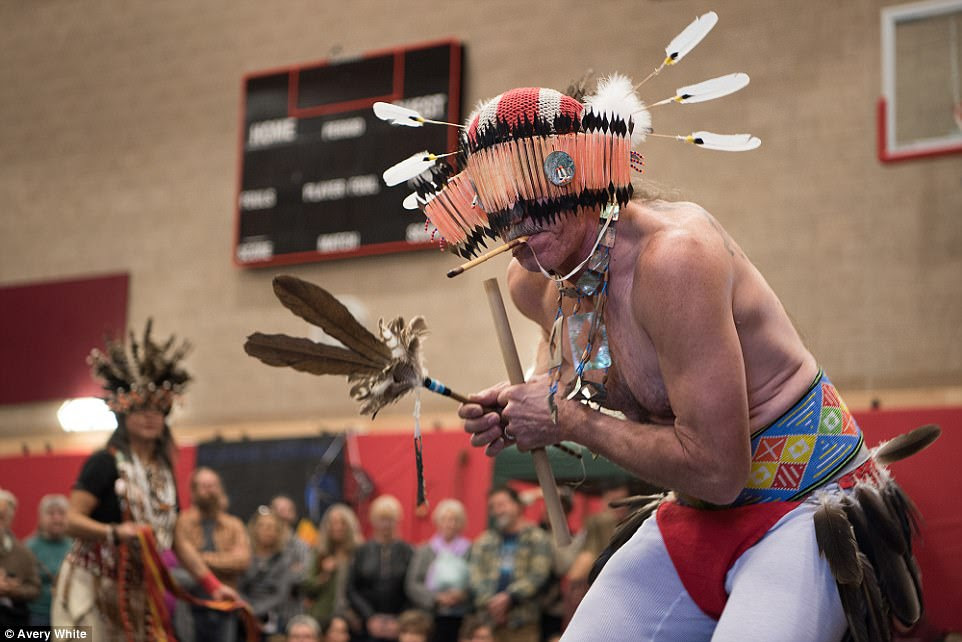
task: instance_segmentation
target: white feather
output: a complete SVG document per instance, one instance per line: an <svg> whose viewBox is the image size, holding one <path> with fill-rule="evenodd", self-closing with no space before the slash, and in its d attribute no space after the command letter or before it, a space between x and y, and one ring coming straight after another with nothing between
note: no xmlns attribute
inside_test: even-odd
<svg viewBox="0 0 962 642"><path fill-rule="evenodd" d="M413 192L406 197L402 202L403 209L411 210L415 210L419 209L424 202L420 197L417 192Z"/></svg>
<svg viewBox="0 0 962 642"><path fill-rule="evenodd" d="M632 85L632 81L628 77L616 73L600 80L594 93L584 98L584 105L594 113L600 115L617 116L626 121L631 120L635 124L631 138L633 146L643 142L651 127L651 116L643 101L639 98Z"/></svg>
<svg viewBox="0 0 962 642"><path fill-rule="evenodd" d="M699 44L702 39L710 32L717 22L718 17L715 12L711 11L698 17L668 44L665 50L667 56L665 64L676 64L686 55Z"/></svg>
<svg viewBox="0 0 962 642"><path fill-rule="evenodd" d="M414 178L434 165L438 157L426 151L417 153L387 169L383 174L383 179L387 186L394 186Z"/></svg>
<svg viewBox="0 0 962 642"><path fill-rule="evenodd" d="M723 97L736 92L748 85L750 80L747 74L739 72L722 76L684 87L678 88L674 97L654 103L652 107L671 102L686 104L703 102Z"/></svg>
<svg viewBox="0 0 962 642"><path fill-rule="evenodd" d="M387 102L375 102L373 106L373 110L376 116L380 119L389 122L394 125L400 125L412 127L422 127L425 119L416 111Z"/></svg>
<svg viewBox="0 0 962 642"><path fill-rule="evenodd" d="M748 151L758 148L761 143L760 139L750 134L734 134L728 135L720 134L704 131L693 132L693 133L686 137L679 136L678 139L688 142L707 149L736 152L741 151Z"/></svg>

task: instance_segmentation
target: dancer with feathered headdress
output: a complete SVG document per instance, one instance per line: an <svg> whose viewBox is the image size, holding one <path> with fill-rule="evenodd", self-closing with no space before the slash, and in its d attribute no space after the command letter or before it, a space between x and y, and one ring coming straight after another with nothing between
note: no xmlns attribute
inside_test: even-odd
<svg viewBox="0 0 962 642"><path fill-rule="evenodd" d="M749 134L664 134L653 127L656 110L726 97L748 86L747 74L733 73L678 87L665 98L648 104L636 92L644 83L685 59L717 24L717 14L708 11L669 41L661 64L637 85L619 73L602 79L593 93L569 95L547 88L516 88L482 103L462 126L457 153L420 152L384 172L388 186L408 181L414 192L403 200L408 207L421 208L444 242L469 262L448 272L451 277L509 248L514 256L507 273L511 295L521 312L541 326L546 338L539 374L523 384L500 384L478 393L459 410L473 443L495 456L511 441L528 451L566 440L577 442L672 494L645 499L602 558L604 564L564 635L563 640L839 640L847 630L854 640L888 640L894 624L909 628L921 615L921 586L910 546L915 525L911 503L884 468L887 460L930 444L939 430L926 428L874 456L837 390L802 341L774 292L717 220L696 204L634 197L633 175L650 166L635 148L645 142L656 157L665 138L720 152L758 149L761 140ZM379 104L374 113L397 125L422 126L432 123L414 114ZM478 256L496 238L508 244Z"/></svg>

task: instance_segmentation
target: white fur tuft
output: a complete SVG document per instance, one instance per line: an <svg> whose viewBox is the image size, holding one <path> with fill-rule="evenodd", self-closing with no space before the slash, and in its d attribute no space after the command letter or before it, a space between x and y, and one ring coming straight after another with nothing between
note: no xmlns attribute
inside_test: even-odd
<svg viewBox="0 0 962 642"><path fill-rule="evenodd" d="M632 139L632 144L637 145L643 142L651 127L651 116L643 101L636 95L632 82L628 77L621 74L616 73L600 80L594 93L585 97L584 104L595 114L615 115L627 121L629 118L634 124Z"/></svg>

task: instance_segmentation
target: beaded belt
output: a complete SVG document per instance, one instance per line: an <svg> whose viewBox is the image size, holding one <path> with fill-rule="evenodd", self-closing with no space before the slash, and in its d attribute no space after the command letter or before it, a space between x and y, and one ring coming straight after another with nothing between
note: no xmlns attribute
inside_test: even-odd
<svg viewBox="0 0 962 642"><path fill-rule="evenodd" d="M761 502L798 500L817 487L830 481L849 463L863 444L862 432L835 388L824 372L820 371L818 376L800 401L775 422L753 434L751 439L752 455L750 474L746 485L732 506Z"/></svg>

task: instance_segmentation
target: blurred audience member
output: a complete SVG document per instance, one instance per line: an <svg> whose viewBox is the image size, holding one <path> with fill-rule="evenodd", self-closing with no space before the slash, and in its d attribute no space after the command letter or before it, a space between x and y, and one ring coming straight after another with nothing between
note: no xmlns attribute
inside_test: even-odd
<svg viewBox="0 0 962 642"><path fill-rule="evenodd" d="M324 642L350 642L351 636L348 621L343 617L336 615L322 622L321 628Z"/></svg>
<svg viewBox="0 0 962 642"><path fill-rule="evenodd" d="M427 612L417 609L411 609L401 613L398 619L398 625L399 631L398 638L398 642L428 642L431 638L433 627L432 617Z"/></svg>
<svg viewBox="0 0 962 642"><path fill-rule="evenodd" d="M14 631L29 626L30 614L27 603L37 598L40 593L40 579L37 572L37 563L35 557L25 545L17 540L11 529L17 506L16 497L8 491L0 489L0 626L8 635Z"/></svg>
<svg viewBox="0 0 962 642"><path fill-rule="evenodd" d="M397 528L402 516L401 503L392 495L381 495L372 502L369 514L372 527L372 539L365 543L356 551L347 585L347 594L350 607L363 619L367 640L396 640L398 633L398 615L409 606L404 588L407 569L413 554L411 546L397 537Z"/></svg>
<svg viewBox="0 0 962 642"><path fill-rule="evenodd" d="M317 537L317 546L307 574L301 586L304 595L310 602L310 614L321 623L337 614L343 614L347 607L346 600L346 585L350 564L355 551L363 542L359 522L353 510L345 504L334 504L326 510L321 520Z"/></svg>
<svg viewBox="0 0 962 642"><path fill-rule="evenodd" d="M308 615L300 614L292 617L288 622L286 631L287 633L286 642L321 642L322 633L320 624L312 617Z"/></svg>
<svg viewBox="0 0 962 642"><path fill-rule="evenodd" d="M466 524L466 512L462 503L454 499L445 499L438 504L432 515L437 530L430 540L416 550L407 574L406 587L409 599L418 607L434 614L434 642L456 642L462 619L468 610L468 571L466 559L472 543L461 534Z"/></svg>
<svg viewBox="0 0 962 642"><path fill-rule="evenodd" d="M266 506L261 506L250 520L248 525L253 551L251 562L241 579L239 587L242 595L250 604L255 615L262 624L262 633L265 639L284 631L286 622L281 619L281 610L289 595L294 579L290 570L290 565L285 552L288 534L286 524Z"/></svg>
<svg viewBox="0 0 962 642"><path fill-rule="evenodd" d="M545 531L525 520L523 513L524 508L516 491L504 485L490 490L487 503L494 526L480 535L473 545L469 558L470 584L477 609L488 615L495 625L494 636L500 642L538 642L540 638L540 621L539 594L549 577L553 563L550 539Z"/></svg>
<svg viewBox="0 0 962 642"><path fill-rule="evenodd" d="M458 642L494 642L493 628L488 618L483 614L473 614L465 617L459 632Z"/></svg>
<svg viewBox="0 0 962 642"><path fill-rule="evenodd" d="M242 575L251 562L251 546L246 530L240 520L226 512L229 502L220 477L214 470L206 467L197 467L190 476L191 507L182 512L176 526L176 532L195 547L211 571L220 582L236 589ZM193 621L194 639L200 642L207 640L232 640L236 636L237 620L235 614L211 610L192 604L190 608ZM194 587L193 592L199 596L203 596L200 587Z"/></svg>
<svg viewBox="0 0 962 642"><path fill-rule="evenodd" d="M288 599L281 608L281 618L286 621L292 617L303 612L300 586L308 571L312 557L310 547L297 536L297 526L298 520L297 507L293 499L285 495L277 495L271 500L270 508L285 524L288 531L287 543L285 553L289 562L291 575L294 579Z"/></svg>
<svg viewBox="0 0 962 642"><path fill-rule="evenodd" d="M66 536L68 500L63 494L49 494L42 497L38 507L38 520L35 534L26 540L25 545L36 556L38 573L41 584L39 597L29 603L30 617L30 626L50 627L51 592L56 583L57 573L72 544L72 539Z"/></svg>

